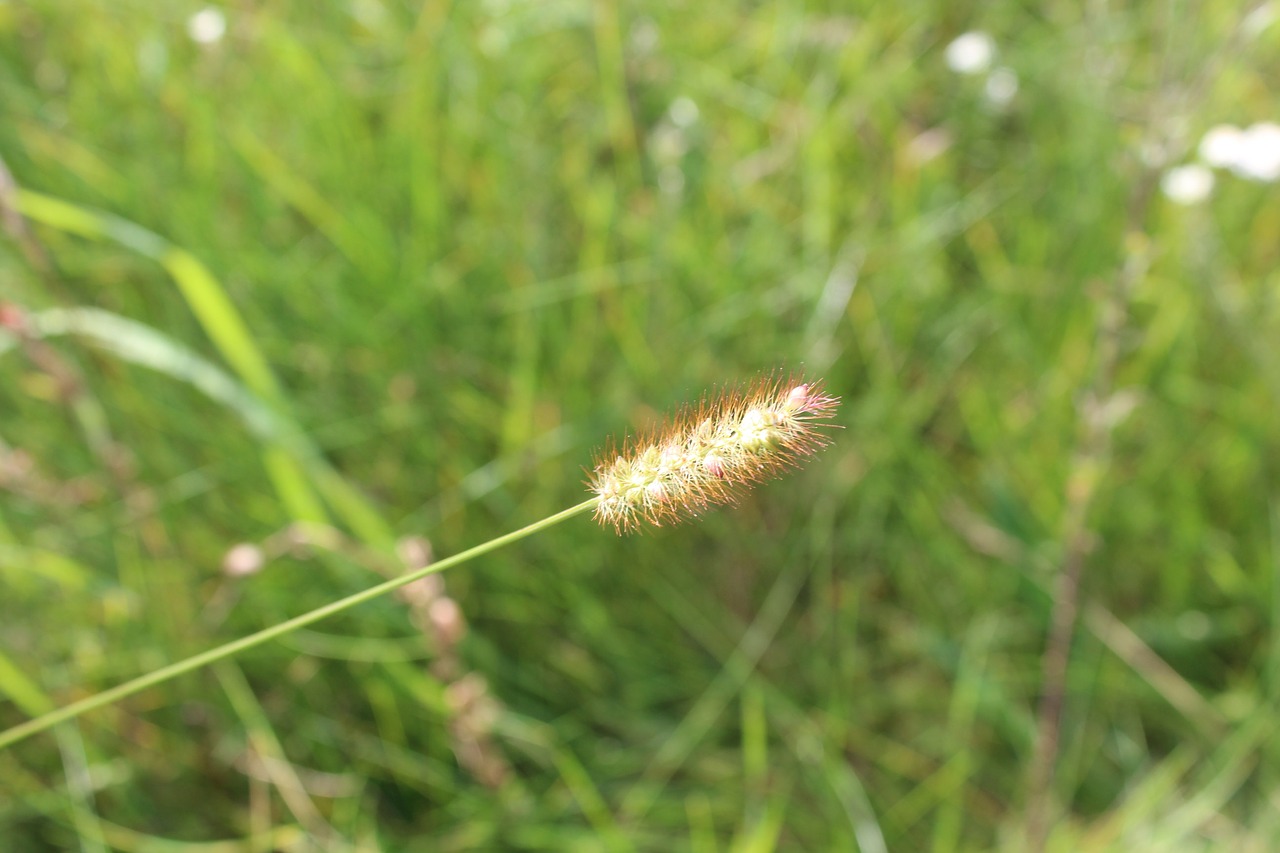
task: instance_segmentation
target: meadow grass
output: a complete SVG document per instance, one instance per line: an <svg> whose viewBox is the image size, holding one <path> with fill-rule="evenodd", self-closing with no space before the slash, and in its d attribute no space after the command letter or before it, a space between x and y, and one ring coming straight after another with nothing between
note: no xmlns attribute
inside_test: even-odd
<svg viewBox="0 0 1280 853"><path fill-rule="evenodd" d="M593 451L610 433L645 429L680 402L777 366L824 378L844 426L815 464L695 523L623 538L579 518L443 576L443 587L378 600L0 751L0 835L6 850L1031 850L1271 850L1280 841L1274 713L1280 693L1280 354L1280 192L1222 171L1207 201L1182 207L1158 190L1166 168L1189 163L1211 125L1279 120L1280 23L1227 2L1123 4L528 3L226 3L222 38L199 44L187 32L200 4L105 0L0 2L0 154L16 186L1 187L0 490L0 729L375 584L432 551L443 558L581 501ZM973 29L988 32L1019 85L1008 102L991 99L988 75L951 72L946 45ZM243 577L223 570L224 554L255 542L266 563Z"/></svg>

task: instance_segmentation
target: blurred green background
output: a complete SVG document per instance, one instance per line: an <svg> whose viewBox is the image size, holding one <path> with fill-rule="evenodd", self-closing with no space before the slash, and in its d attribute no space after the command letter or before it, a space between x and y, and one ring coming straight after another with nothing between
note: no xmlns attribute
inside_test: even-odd
<svg viewBox="0 0 1280 853"><path fill-rule="evenodd" d="M594 447L718 386L779 367L821 377L843 400L835 444L803 470L697 522L622 539L581 517L442 576L444 585L383 599L0 751L0 842L6 851L529 850L1274 850L1280 843L1280 742L1273 737L1280 689L1280 272L1280 186L1266 179L1266 131L1252 137L1263 165L1199 166L1209 128L1280 120L1280 11L1275 3L827 3L240 0L214 6L139 0L0 0L0 214L0 728L362 588L435 554L451 554L579 501Z"/></svg>

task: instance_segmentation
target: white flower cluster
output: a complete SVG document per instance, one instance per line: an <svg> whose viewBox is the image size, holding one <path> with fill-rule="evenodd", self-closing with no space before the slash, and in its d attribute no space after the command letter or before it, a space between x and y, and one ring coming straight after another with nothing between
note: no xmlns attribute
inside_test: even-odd
<svg viewBox="0 0 1280 853"><path fill-rule="evenodd" d="M986 99L990 105L1001 108L1008 105L1017 94L1019 83L1016 72L1007 66L993 67L997 52L996 42L989 34L979 31L970 31L959 36L946 47L945 56L948 67L956 73L971 76L986 75L983 91Z"/></svg>
<svg viewBox="0 0 1280 853"><path fill-rule="evenodd" d="M1211 194L1215 181L1214 169L1221 169L1243 179L1260 182L1280 182L1280 124L1273 122L1260 122L1243 129L1232 125L1217 125L1205 133L1198 148L1199 162L1177 166L1167 171L1162 178L1161 186L1166 196L1176 203L1190 205L1202 202Z"/></svg>
<svg viewBox="0 0 1280 853"><path fill-rule="evenodd" d="M206 7L192 15L187 22L187 29L189 37L198 44L205 45L211 45L221 40L226 32L227 23L225 15L220 9L213 7Z"/></svg>
<svg viewBox="0 0 1280 853"><path fill-rule="evenodd" d="M1219 125L1210 129L1202 139L1198 151L1201 161L1210 166L1228 170L1237 176L1254 181L1273 182L1280 180L1280 124L1273 122L1260 122L1244 129L1229 125Z"/></svg>

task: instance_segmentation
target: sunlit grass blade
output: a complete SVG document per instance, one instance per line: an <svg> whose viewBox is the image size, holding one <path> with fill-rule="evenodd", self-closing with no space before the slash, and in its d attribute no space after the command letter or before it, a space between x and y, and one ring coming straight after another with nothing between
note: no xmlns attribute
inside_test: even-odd
<svg viewBox="0 0 1280 853"><path fill-rule="evenodd" d="M243 319L216 277L197 258L150 231L116 216L96 211L29 190L20 190L17 196L19 210L31 220L84 237L111 240L161 264L169 272L191 310L221 354L253 394L288 426L287 432L301 437L281 388ZM321 459L319 452L308 453L310 472L295 458L268 447L263 451L264 463L275 488L293 517L299 520L324 521L328 516L314 492L319 491L350 527L369 543L389 550L395 538L389 526L363 495Z"/></svg>

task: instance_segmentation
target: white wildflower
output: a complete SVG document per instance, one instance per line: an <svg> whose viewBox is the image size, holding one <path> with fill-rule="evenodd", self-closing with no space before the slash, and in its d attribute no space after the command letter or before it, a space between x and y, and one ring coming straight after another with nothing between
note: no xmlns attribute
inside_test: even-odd
<svg viewBox="0 0 1280 853"><path fill-rule="evenodd" d="M199 44L213 44L222 39L226 30L226 19L224 13L215 7L206 7L190 17L187 23L187 30L191 39Z"/></svg>
<svg viewBox="0 0 1280 853"><path fill-rule="evenodd" d="M1244 140L1244 134L1241 129L1233 125L1221 124L1211 128L1203 135L1197 152L1201 160L1211 166L1219 168L1228 168L1234 165L1240 156Z"/></svg>
<svg viewBox="0 0 1280 853"><path fill-rule="evenodd" d="M1253 125L1244 131L1241 146L1235 161L1230 167L1237 175L1248 179L1267 182L1280 180L1280 125L1273 122L1262 122Z"/></svg>
<svg viewBox="0 0 1280 853"><path fill-rule="evenodd" d="M1165 195L1177 204L1192 205L1202 202L1208 198L1212 191L1214 183L1214 176L1210 168L1197 164L1189 164L1170 169L1162 176L1161 187Z"/></svg>
<svg viewBox="0 0 1280 853"><path fill-rule="evenodd" d="M996 54L996 45L991 36L982 31L972 31L960 35L947 46L945 54L947 64L953 71L963 74L979 74L985 72L990 68Z"/></svg>
<svg viewBox="0 0 1280 853"><path fill-rule="evenodd" d="M1201 141L1198 151L1200 158L1211 166L1227 169L1240 177L1257 181L1270 182L1280 180L1280 124L1273 122L1259 122L1244 130L1231 125L1218 125L1207 131Z"/></svg>
<svg viewBox="0 0 1280 853"><path fill-rule="evenodd" d="M1018 75L1011 68L1002 66L992 71L984 86L984 92L989 102L995 106L1000 107L1007 106L1017 94L1019 87Z"/></svg>

